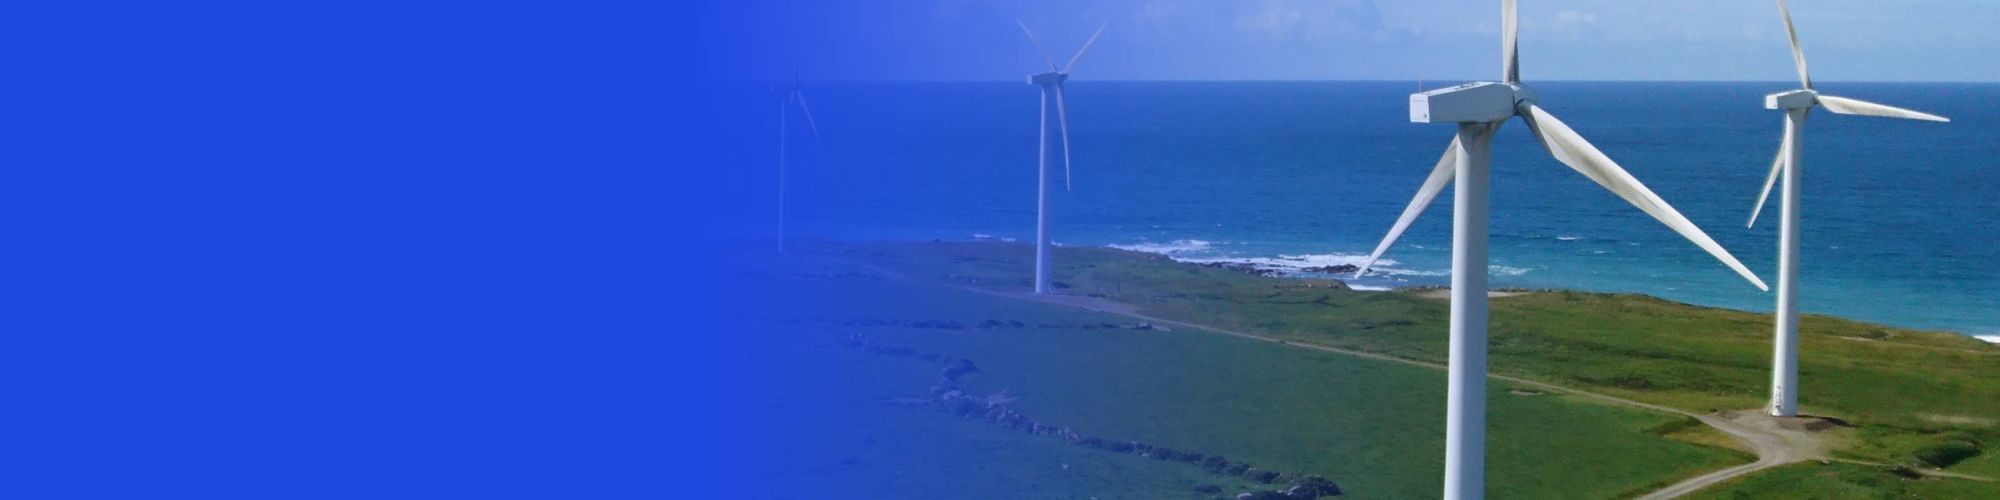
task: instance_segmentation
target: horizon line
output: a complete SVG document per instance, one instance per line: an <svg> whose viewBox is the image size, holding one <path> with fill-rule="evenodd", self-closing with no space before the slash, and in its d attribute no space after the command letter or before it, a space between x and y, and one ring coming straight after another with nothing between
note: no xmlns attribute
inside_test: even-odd
<svg viewBox="0 0 2000 500"><path fill-rule="evenodd" d="M1452 82L1467 83L1496 80L1483 79L1293 79L1283 78L1261 79L1224 79L1164 78L1160 79L1084 79L1079 81L1106 83L1377 83ZM1742 83L1797 84L1796 80L1689 80L1666 79L1656 80L1626 79L1538 79L1531 82L1559 83ZM821 83L1021 83L1022 79L833 79L805 79L805 81ZM1931 84L2000 85L2000 81L1972 80L1827 80L1815 79L1813 83L1854 84ZM766 83L776 81L791 81L790 76L770 79L710 79L710 83Z"/></svg>

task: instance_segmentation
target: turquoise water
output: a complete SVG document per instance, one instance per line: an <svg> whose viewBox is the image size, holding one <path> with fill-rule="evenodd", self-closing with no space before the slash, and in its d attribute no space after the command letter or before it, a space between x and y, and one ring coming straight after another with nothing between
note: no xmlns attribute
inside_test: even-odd
<svg viewBox="0 0 2000 500"><path fill-rule="evenodd" d="M1407 202L1451 137L1452 126L1408 123L1406 102L1414 82L1076 82L1069 86L1075 188L1055 197L1055 240L1064 245L1116 246L1194 260L1239 260L1283 267L1354 262L1371 250ZM1948 125L1814 113L1805 136L1801 294L1804 310L1897 325L1987 335L2000 333L2000 173L1988 159L2000 154L2000 86L1975 84L1884 84L1821 82L1823 92L1935 112L1956 119ZM1033 234L1038 91L1020 83L824 83L808 89L822 139L794 141L791 232L798 237L838 239L1031 239ZM1775 283L1776 200L1755 229L1743 228L1780 137L1781 114L1761 108L1763 94L1786 89L1784 83L1535 83L1547 107L1714 236L1768 282ZM1772 299L1671 231L1551 158L1516 120L1495 141L1492 241L1495 286L1639 292L1692 303L1768 312ZM1365 288L1447 283L1451 197L1447 192L1388 255L1382 270L1354 283ZM747 190L767 197L748 201L745 234L768 236L774 190ZM775 183L775 167L745 169L748 185ZM775 151L747 161L775 166ZM776 150L775 101L769 142Z"/></svg>

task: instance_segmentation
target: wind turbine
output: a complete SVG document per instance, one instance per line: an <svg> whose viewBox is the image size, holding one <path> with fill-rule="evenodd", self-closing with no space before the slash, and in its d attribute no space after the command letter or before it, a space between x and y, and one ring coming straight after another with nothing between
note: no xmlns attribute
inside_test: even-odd
<svg viewBox="0 0 2000 500"><path fill-rule="evenodd" d="M1502 82L1474 82L1410 95L1410 112L1413 123L1458 123L1457 135L1414 198L1355 276L1366 272L1449 183L1460 181L1454 193L1453 252L1450 298L1450 331L1444 499L1482 499L1484 491L1484 446L1486 387L1488 256L1488 203L1490 146L1492 138L1504 122L1519 115L1554 158L1647 213L1709 253L1761 289L1769 288L1715 241L1576 132L1536 104L1537 94L1520 83L1517 54L1517 1L1503 0L1502 40L1503 76Z"/></svg>
<svg viewBox="0 0 2000 500"><path fill-rule="evenodd" d="M1054 161L1050 122L1052 108L1061 134L1062 158L1065 173L1065 189L1069 189L1070 156L1064 93L1064 84L1077 63L1108 25L1104 23L1064 66L1058 67L1040 43L1038 37L1017 18L1017 22L1049 66L1051 71L1028 76L1028 83L1042 87L1040 154L1038 162L1039 182L1034 289L1035 295L1051 294L1051 236L1049 227L1052 175L1052 165Z"/></svg>
<svg viewBox="0 0 2000 500"><path fill-rule="evenodd" d="M1775 183L1782 173L1783 189L1780 206L1779 268L1777 282L1774 358L1769 413L1774 416L1792 417L1797 415L1798 357L1797 279L1799 170L1800 140L1805 120L1813 107L1823 107L1833 113L1945 122L1950 119L1935 115L1842 97L1820 94L1813 89L1802 50L1785 0L1777 0L1789 36L1793 58L1802 85L1801 89L1767 95L1764 107L1787 112L1781 146L1746 227L1753 226Z"/></svg>
<svg viewBox="0 0 2000 500"><path fill-rule="evenodd" d="M802 113L815 141L819 140L815 122L802 92L803 86L795 72L793 81L772 86L774 93L780 96L781 104L779 136L780 151L778 177L778 222L777 243L779 252L784 253L786 246L785 232L787 173L788 168L789 116L794 102Z"/></svg>

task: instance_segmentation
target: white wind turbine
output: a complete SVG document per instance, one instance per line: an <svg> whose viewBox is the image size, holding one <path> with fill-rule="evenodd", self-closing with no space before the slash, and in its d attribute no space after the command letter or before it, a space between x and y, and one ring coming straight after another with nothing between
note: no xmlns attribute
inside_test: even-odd
<svg viewBox="0 0 2000 500"><path fill-rule="evenodd" d="M796 73L793 81L772 86L773 92L779 95L782 102L779 123L780 149L778 185L778 217L777 240L778 251L782 253L786 247L785 226L787 189L789 115L795 102L802 113L815 141L820 138L815 123L802 91L803 86Z"/></svg>
<svg viewBox="0 0 2000 500"><path fill-rule="evenodd" d="M1069 189L1069 173L1070 163L1064 85L1075 65L1109 24L1102 25L1063 68L1056 66L1033 32L1017 18L1017 22L1049 66L1051 71L1029 76L1028 83L1042 87L1040 153L1038 162L1039 182L1034 289L1034 294L1043 295L1051 293L1052 265L1050 261L1051 239L1049 228L1052 175L1054 150L1051 146L1052 134L1059 129L1062 148L1062 159L1065 170L1065 188ZM1051 109L1057 122L1055 128L1050 127Z"/></svg>
<svg viewBox="0 0 2000 500"><path fill-rule="evenodd" d="M1411 121L1421 123L1458 123L1457 136L1406 209L1355 276L1366 272L1449 183L1456 179L1450 300L1450 333L1444 499L1482 499L1484 491L1484 455L1488 264L1488 169L1491 140L1503 122L1519 115L1556 159L1647 213L1702 248L1763 290L1769 288L1714 240L1569 127L1536 104L1536 94L1520 82L1516 52L1518 28L1516 0L1503 0L1503 82L1476 82L1411 95Z"/></svg>
<svg viewBox="0 0 2000 500"><path fill-rule="evenodd" d="M1781 146L1746 227L1753 226L1775 183L1782 173L1783 183L1779 245L1779 264L1776 300L1774 356L1769 413L1775 416L1790 417L1797 415L1799 334L1797 313L1798 207L1799 185L1798 180L1800 140L1805 120L1813 107L1820 106L1836 114L1875 116L1927 121L1950 122L1944 117L1874 103L1816 93L1810 80L1805 60L1785 0L1777 0L1789 36L1793 58L1802 85L1801 89L1768 95L1765 100L1765 108L1786 110L1785 127Z"/></svg>

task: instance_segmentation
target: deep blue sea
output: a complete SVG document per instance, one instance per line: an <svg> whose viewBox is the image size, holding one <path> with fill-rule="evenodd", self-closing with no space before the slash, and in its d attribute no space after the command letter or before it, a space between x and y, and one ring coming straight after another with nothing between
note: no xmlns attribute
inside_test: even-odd
<svg viewBox="0 0 2000 500"><path fill-rule="evenodd" d="M1355 262L1371 250L1416 190L1452 136L1452 126L1409 123L1406 103L1417 82L1077 82L1068 85L1075 188L1054 198L1055 241L1066 246L1112 246L1163 253L1185 260L1240 260L1282 267ZM1801 289L1803 310L1903 326L2000 335L2000 168L2000 85L1822 82L1822 92L1939 113L1955 119L1949 125L1814 113L1804 138ZM796 237L830 239L1032 239L1034 226L1039 91L1023 83L822 83L806 88L822 139L814 145L794 115L791 230ZM1784 83L1533 83L1544 107L1575 128L1775 285L1776 195L1754 230L1743 227L1780 139L1782 116L1762 107L1762 95L1791 88ZM1637 292L1697 304L1768 312L1774 300L1662 225L1551 158L1517 119L1494 142L1492 253L1494 286ZM1353 283L1361 288L1447 284L1451 195L1444 194L1388 255L1382 272ZM774 202L778 102L762 95L771 151L742 154L745 182L773 188L749 191L743 236L769 238Z"/></svg>

